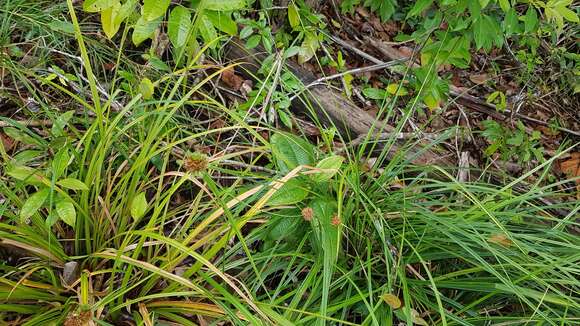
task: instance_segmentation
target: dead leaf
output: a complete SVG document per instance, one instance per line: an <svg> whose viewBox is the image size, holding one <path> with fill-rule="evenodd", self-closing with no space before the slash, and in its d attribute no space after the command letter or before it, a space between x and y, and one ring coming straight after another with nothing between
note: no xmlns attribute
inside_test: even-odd
<svg viewBox="0 0 580 326"><path fill-rule="evenodd" d="M416 310L412 309L411 312L413 323L417 325L428 326L428 324L421 316Z"/></svg>
<svg viewBox="0 0 580 326"><path fill-rule="evenodd" d="M0 134L0 141L1 141L5 151L8 152L14 147L15 141L11 138L6 135L7 134L1 133Z"/></svg>
<svg viewBox="0 0 580 326"><path fill-rule="evenodd" d="M402 304L400 299L396 296L392 294L388 293L387 294L383 294L381 297L391 308L396 309L400 308Z"/></svg>
<svg viewBox="0 0 580 326"><path fill-rule="evenodd" d="M491 236L488 240L491 243L493 243L504 246L505 247L510 247L512 244L512 242L505 234L501 233L499 234L495 234Z"/></svg>
<svg viewBox="0 0 580 326"><path fill-rule="evenodd" d="M487 74L473 74L469 76L470 81L471 81L476 84L479 85L485 84L490 78L489 77Z"/></svg>
<svg viewBox="0 0 580 326"><path fill-rule="evenodd" d="M235 72L233 68L229 68L225 70L224 70L221 75L221 79L227 86L236 91L240 90L241 87L244 81L245 80L241 77L235 74Z"/></svg>
<svg viewBox="0 0 580 326"><path fill-rule="evenodd" d="M560 163L560 168L562 172L566 174L569 178L575 178L580 177L580 152L573 152L575 153L571 153L570 158ZM576 179L576 183L580 185L580 179Z"/></svg>

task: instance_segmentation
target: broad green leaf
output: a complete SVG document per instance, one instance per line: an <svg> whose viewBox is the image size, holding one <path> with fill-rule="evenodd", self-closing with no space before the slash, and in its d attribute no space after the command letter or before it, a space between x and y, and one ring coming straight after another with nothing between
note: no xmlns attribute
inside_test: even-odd
<svg viewBox="0 0 580 326"><path fill-rule="evenodd" d="M64 200L62 200L58 201L55 206L58 216L67 224L74 228L76 221L76 211L74 205L71 201L62 199Z"/></svg>
<svg viewBox="0 0 580 326"><path fill-rule="evenodd" d="M157 28L160 24L162 20L162 16L152 21L148 21L141 17L140 17L137 22L134 28L132 35L132 39L133 43L137 46L152 36Z"/></svg>
<svg viewBox="0 0 580 326"><path fill-rule="evenodd" d="M48 25L49 28L57 32L61 32L67 34L74 34L74 25L71 23L67 21L56 20L52 20Z"/></svg>
<svg viewBox="0 0 580 326"><path fill-rule="evenodd" d="M495 18L490 16L483 15L474 22L473 27L473 32L477 50L482 48L486 51L490 51L494 45L501 46L503 42L503 36Z"/></svg>
<svg viewBox="0 0 580 326"><path fill-rule="evenodd" d="M117 0L112 6L102 11L101 12L101 22L103 30L108 38L112 39L119 29L121 24L122 20L117 19L117 15L120 13L121 5Z"/></svg>
<svg viewBox="0 0 580 326"><path fill-rule="evenodd" d="M66 178L56 182L56 184L64 188L73 190L88 191L89 189L84 182L81 181L77 179L71 178Z"/></svg>
<svg viewBox="0 0 580 326"><path fill-rule="evenodd" d="M300 19L298 10L297 6L293 3L290 3L288 7L288 18L290 25L293 29L295 29L300 26Z"/></svg>
<svg viewBox="0 0 580 326"><path fill-rule="evenodd" d="M75 110L70 110L58 116L59 117L55 120L51 129L51 133L55 136L59 137L64 135L64 129L74 114Z"/></svg>
<svg viewBox="0 0 580 326"><path fill-rule="evenodd" d="M230 17L231 13L227 13L215 11L205 11L204 14L211 21L215 28L229 35L233 36L237 35L238 31L236 22Z"/></svg>
<svg viewBox="0 0 580 326"><path fill-rule="evenodd" d="M253 30L252 26L245 26L240 32L239 38L244 39L248 37L253 34Z"/></svg>
<svg viewBox="0 0 580 326"><path fill-rule="evenodd" d="M27 133L19 129L11 127L5 127L7 128L3 128L3 132L11 138L15 140L23 143L29 145L33 145L40 146L42 145L38 140L31 136Z"/></svg>
<svg viewBox="0 0 580 326"><path fill-rule="evenodd" d="M260 42L261 38L261 35L256 34L256 35L251 36L246 43L246 48L248 49L252 49L258 46Z"/></svg>
<svg viewBox="0 0 580 326"><path fill-rule="evenodd" d="M402 304L400 299L395 295L388 293L384 294L380 297L393 309L396 309L400 308Z"/></svg>
<svg viewBox="0 0 580 326"><path fill-rule="evenodd" d="M363 95L364 95L368 98L375 100L384 100L387 95L387 93L385 90L374 88L366 88L364 89L363 90Z"/></svg>
<svg viewBox="0 0 580 326"><path fill-rule="evenodd" d="M18 164L21 165L28 162L32 161L36 159L42 158L45 153L45 152L38 150L26 150L17 154L13 157L13 161Z"/></svg>
<svg viewBox="0 0 580 326"><path fill-rule="evenodd" d="M310 143L305 140L288 133L279 133L274 134L271 138L271 145L274 158L279 169L282 173L286 173L300 165L312 165L314 161L314 148Z"/></svg>
<svg viewBox="0 0 580 326"><path fill-rule="evenodd" d="M490 0L479 0L480 5L482 9L486 8L489 3Z"/></svg>
<svg viewBox="0 0 580 326"><path fill-rule="evenodd" d="M204 14L198 17L199 21L198 29L203 39L206 43L208 43L212 42L210 46L212 49L216 47L218 43L214 42L213 42L218 36L217 32L213 24L209 18Z"/></svg>
<svg viewBox="0 0 580 326"><path fill-rule="evenodd" d="M172 0L145 0L142 9L142 17L147 21L151 21L155 20L164 16Z"/></svg>
<svg viewBox="0 0 580 326"><path fill-rule="evenodd" d="M564 6L559 6L555 8L558 13L567 20L571 22L577 23L579 22L579 18L577 14L573 11L569 9Z"/></svg>
<svg viewBox="0 0 580 326"><path fill-rule="evenodd" d="M63 174L68 166L70 158L70 156L67 149L65 148L62 149L56 153L51 163L52 173L54 177L54 179L59 179Z"/></svg>
<svg viewBox="0 0 580 326"><path fill-rule="evenodd" d="M139 85L139 91L142 95L143 99L147 100L152 98L153 96L154 90L154 86L150 79L149 79L145 77L141 81Z"/></svg>
<svg viewBox="0 0 580 326"><path fill-rule="evenodd" d="M242 9L246 6L246 0L202 0L204 10L205 9L217 11L230 11Z"/></svg>
<svg viewBox="0 0 580 326"><path fill-rule="evenodd" d="M507 37L517 33L519 30L519 24L517 12L512 8L510 8L507 12L504 19L504 31Z"/></svg>
<svg viewBox="0 0 580 326"><path fill-rule="evenodd" d="M524 23L525 31L526 33L530 33L535 31L538 25L538 18L536 10L534 9L532 5L530 5L524 17Z"/></svg>
<svg viewBox="0 0 580 326"><path fill-rule="evenodd" d="M20 212L21 222L25 223L27 219L33 215L41 208L48 197L50 192L50 188L44 188L38 191L30 196L25 202Z"/></svg>
<svg viewBox="0 0 580 326"><path fill-rule="evenodd" d="M308 190L305 186L304 182L296 178L294 178L285 183L281 188L276 191L268 201L268 205L273 206L292 205L300 202L304 200L308 195Z"/></svg>
<svg viewBox="0 0 580 326"><path fill-rule="evenodd" d="M20 181L23 181L29 184L34 185L39 185L43 184L42 180L49 182L41 173L36 170L29 167L9 164L6 169L6 174Z"/></svg>
<svg viewBox="0 0 580 326"><path fill-rule="evenodd" d="M83 4L83 10L87 12L99 12L112 6L118 0L85 0Z"/></svg>
<svg viewBox="0 0 580 326"><path fill-rule="evenodd" d="M509 0L498 0L499 4L502 10L507 13L511 8L511 6Z"/></svg>
<svg viewBox="0 0 580 326"><path fill-rule="evenodd" d="M177 6L173 8L169 16L168 24L168 35L171 42L174 46L179 48L185 45L187 41L192 24L191 21L191 15L188 9L182 6Z"/></svg>
<svg viewBox="0 0 580 326"><path fill-rule="evenodd" d="M131 203L130 212L131 212L131 216L136 220L140 219L144 215L147 210L148 203L147 202L144 192L141 192L134 197Z"/></svg>
<svg viewBox="0 0 580 326"><path fill-rule="evenodd" d="M435 0L417 0L414 5L408 13L407 16L408 18L411 17L420 15L426 9L431 6L434 1Z"/></svg>
<svg viewBox="0 0 580 326"><path fill-rule="evenodd" d="M330 180L339 170L344 160L342 156L337 155L333 155L322 160L316 165L316 168L322 169L327 171L315 174L311 176L314 181L318 182L322 182Z"/></svg>

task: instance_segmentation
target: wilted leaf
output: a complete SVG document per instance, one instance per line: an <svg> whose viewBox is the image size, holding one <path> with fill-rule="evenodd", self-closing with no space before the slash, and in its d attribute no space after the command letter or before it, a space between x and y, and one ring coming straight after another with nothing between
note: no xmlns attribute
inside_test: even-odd
<svg viewBox="0 0 580 326"><path fill-rule="evenodd" d="M76 211L73 203L67 200L61 200L56 203L56 211L59 217L67 224L74 228L76 220Z"/></svg>
<svg viewBox="0 0 580 326"><path fill-rule="evenodd" d="M25 202L20 212L21 221L24 222L33 215L42 207L48 196L50 192L50 188L45 188L40 190L29 197Z"/></svg>
<svg viewBox="0 0 580 326"><path fill-rule="evenodd" d="M143 216L147 210L148 204L144 192L141 192L134 197L131 203L130 212L131 210L131 216L136 220L137 220Z"/></svg>
<svg viewBox="0 0 580 326"><path fill-rule="evenodd" d="M402 304L400 299L396 296L392 294L388 293L387 294L383 294L381 297L391 308L396 309L400 308Z"/></svg>
<svg viewBox="0 0 580 326"><path fill-rule="evenodd" d="M488 75L486 74L471 74L469 77L470 80L474 83L478 85L480 85L484 84L490 79Z"/></svg>
<svg viewBox="0 0 580 326"><path fill-rule="evenodd" d="M578 178L575 183L580 184L580 183L580 152L574 152L576 153L571 153L571 157L565 161L560 164L560 169L570 178Z"/></svg>

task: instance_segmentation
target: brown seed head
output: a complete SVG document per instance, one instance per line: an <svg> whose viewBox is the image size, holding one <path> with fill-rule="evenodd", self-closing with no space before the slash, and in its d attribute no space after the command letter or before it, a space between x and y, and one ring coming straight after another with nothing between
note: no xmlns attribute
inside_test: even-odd
<svg viewBox="0 0 580 326"><path fill-rule="evenodd" d="M184 168L189 172L193 173L197 173L203 171L207 168L208 164L208 157L201 153L195 152L196 153L189 154L184 158L183 163Z"/></svg>
<svg viewBox="0 0 580 326"><path fill-rule="evenodd" d="M314 213L312 208L310 207L305 207L301 212L303 217L305 221L311 221L313 217Z"/></svg>
<svg viewBox="0 0 580 326"><path fill-rule="evenodd" d="M340 217L336 214L334 215L333 216L331 220L331 224L334 226L339 226L341 224L341 220Z"/></svg>

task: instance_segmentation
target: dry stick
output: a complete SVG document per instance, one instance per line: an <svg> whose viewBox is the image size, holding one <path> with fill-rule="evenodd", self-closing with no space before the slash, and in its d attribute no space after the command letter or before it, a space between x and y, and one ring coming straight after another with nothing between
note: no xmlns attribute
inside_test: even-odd
<svg viewBox="0 0 580 326"><path fill-rule="evenodd" d="M305 93L303 97L295 98L292 102L293 110L312 115L315 120L319 121L324 125L336 127L342 137L346 140L351 140L361 135L366 135L372 130L373 135L378 134L382 131L393 132L395 128L382 121L376 119L347 99L340 92L325 84L311 86ZM260 48L250 50L246 49L242 41L234 37L230 43L225 53L225 58L231 61L240 62L241 74L252 79L266 57L266 51ZM442 166L452 166L456 164L430 148L432 144L423 142L418 146L410 148L407 156L413 164L419 165L436 164ZM285 67L304 84L308 85L317 80L313 73L289 59ZM388 158L392 158L405 143L397 139L388 152Z"/></svg>

